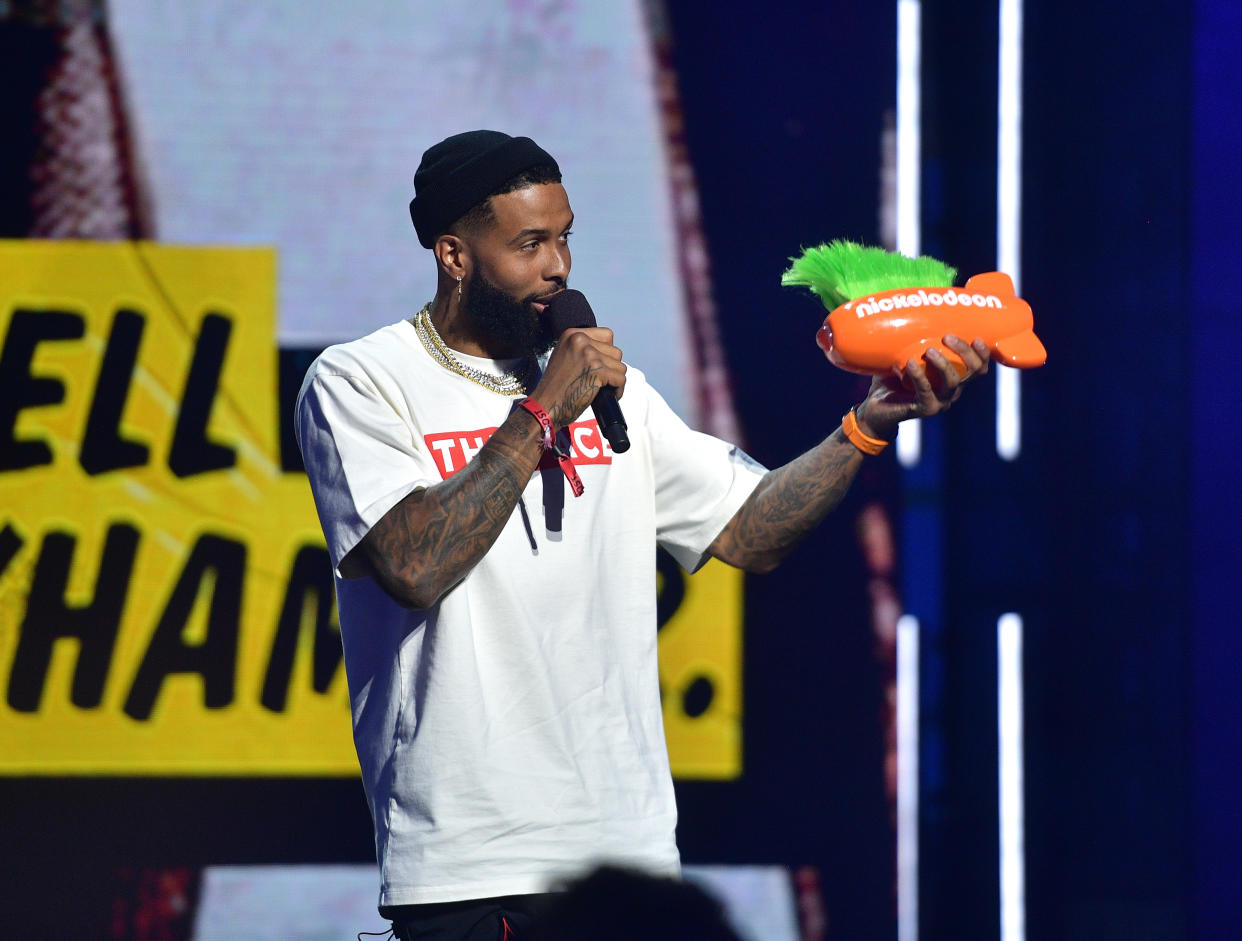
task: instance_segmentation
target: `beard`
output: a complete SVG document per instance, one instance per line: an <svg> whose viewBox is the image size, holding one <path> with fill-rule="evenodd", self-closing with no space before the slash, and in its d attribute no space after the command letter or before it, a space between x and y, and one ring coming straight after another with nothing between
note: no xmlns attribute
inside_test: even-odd
<svg viewBox="0 0 1242 941"><path fill-rule="evenodd" d="M488 348L508 357L536 358L549 350L558 338L552 334L542 318L531 305L541 295L533 294L519 300L488 281L477 269L470 278L463 305L467 320L476 336L485 340Z"/></svg>

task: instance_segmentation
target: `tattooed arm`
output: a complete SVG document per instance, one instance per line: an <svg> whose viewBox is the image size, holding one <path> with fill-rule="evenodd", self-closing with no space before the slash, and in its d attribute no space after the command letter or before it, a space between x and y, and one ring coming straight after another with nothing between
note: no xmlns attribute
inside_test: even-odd
<svg viewBox="0 0 1242 941"><path fill-rule="evenodd" d="M840 502L860 468L864 455L851 444L839 427L825 441L788 464L767 474L708 549L711 555L747 571L768 572ZM864 402L855 410L863 434L890 440L895 436L898 423L909 418L927 417L946 410L961 394L962 384L973 376L988 372L988 349L980 339L969 345L951 335L944 340L962 358L968 370L961 377L940 353L932 348L926 355L933 369L925 371L915 359L908 362L904 371L913 389L907 390L898 377L875 379Z"/></svg>
<svg viewBox="0 0 1242 941"><path fill-rule="evenodd" d="M424 608L433 605L492 548L543 454L540 424L526 410L516 409L463 469L439 484L410 493L379 519L345 561L372 574L388 595L405 607ZM561 337L540 382L531 397L543 407L557 428L577 420L603 384L623 391L625 367L610 330L602 327L568 331Z"/></svg>
<svg viewBox="0 0 1242 941"><path fill-rule="evenodd" d="M838 504L850 485L862 463L862 453L849 442L839 428L822 443L791 462L767 474L708 549L711 555L737 567L756 572L768 572Z"/></svg>
<svg viewBox="0 0 1242 941"><path fill-rule="evenodd" d="M534 418L524 410L514 411L463 469L438 485L410 493L379 519L349 556L360 556L364 566L392 599L407 607L426 608L433 604L475 564L493 544L514 509L525 485L537 466L542 453L541 430Z"/></svg>

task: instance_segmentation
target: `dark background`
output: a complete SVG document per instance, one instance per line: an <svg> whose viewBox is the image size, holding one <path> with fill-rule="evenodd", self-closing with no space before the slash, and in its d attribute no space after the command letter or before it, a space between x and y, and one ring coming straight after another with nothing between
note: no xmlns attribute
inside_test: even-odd
<svg viewBox="0 0 1242 941"><path fill-rule="evenodd" d="M905 602L923 623L921 929L924 938L993 938L998 936L995 653L997 616L1017 610L1025 620L1027 905L1029 938L1216 938L1233 936L1242 920L1242 815L1234 798L1242 783L1239 615L1242 427L1234 378L1242 334L1242 11L1229 2L1054 3L1026 4L1022 286L1051 359L1023 380L1023 455L1011 464L994 456L992 383L977 385L944 421L925 423L925 466L902 475ZM831 423L850 390L833 385L807 342L803 299L773 287L789 247L839 236L874 236L881 115L892 103L893 9L837 2L811 13L784 2L707 23L685 3L670 3L683 98L742 419L757 457L777 463L801 447L815 418ZM840 937L893 936L892 905L880 877L890 863L866 826L869 790L852 810L826 806L817 782L858 774L865 748L849 734L869 719L867 702L839 700L834 662L857 640L831 628L839 598L823 575L842 571L843 535L829 526L785 568L748 584L746 780L730 787L682 785L683 846L689 859L708 858L725 839L739 856L824 861L829 914ZM923 248L970 274L995 266L996 4L924 0ZM724 804L786 794L789 822L761 812L739 833L712 825ZM929 586L920 570L944 573Z"/></svg>
<svg viewBox="0 0 1242 941"><path fill-rule="evenodd" d="M921 933L926 938L993 938L998 935L994 621L1005 610L1025 617L1027 902L1029 938L1228 938L1242 921L1239 861L1242 716L1234 675L1242 662L1238 625L1240 407L1236 383L1242 262L1242 67L1242 14L1227 0L1088 5L1057 0L1026 6L1023 287L1051 359L1023 381L1023 457L1010 465L994 456L992 383L979 383L948 417L926 425L924 465L902 475L890 455L872 463L846 507L775 574L747 580L744 777L735 783L678 782L686 862L766 862L819 867L833 938L894 936L892 836L881 776L880 675L860 589L862 571L850 523L860 501L872 494L902 495L905 600L924 625ZM827 367L811 340L823 312L804 295L779 289L779 274L797 247L840 236L876 242L881 130L893 100L894 5L776 0L729 10L667 0L690 152L698 178L722 327L749 450L774 465L814 443L861 393L856 380ZM7 833L0 877L17 912L4 920L12 936L98 937L124 867L373 860L370 826L358 781L104 780L0 780ZM994 266L996 12L992 3L924 0L924 247L970 275ZM285 351L294 371L305 351Z"/></svg>

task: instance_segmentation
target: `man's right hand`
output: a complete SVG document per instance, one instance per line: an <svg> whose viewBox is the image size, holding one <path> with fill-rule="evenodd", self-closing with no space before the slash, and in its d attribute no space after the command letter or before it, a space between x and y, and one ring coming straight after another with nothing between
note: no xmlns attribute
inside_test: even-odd
<svg viewBox="0 0 1242 941"><path fill-rule="evenodd" d="M407 495L379 519L351 554L360 556L353 564L365 564L388 595L405 607L426 608L437 602L489 550L508 519L543 454L538 424L524 410L516 409L464 468L445 480ZM532 396L559 429L571 423L583 413L601 387L611 384L620 396L624 387L626 367L609 328L573 328L563 333Z"/></svg>
<svg viewBox="0 0 1242 941"><path fill-rule="evenodd" d="M614 345L613 331L607 327L569 328L561 336L531 397L544 408L556 427L564 427L577 420L592 402L600 388L612 385L619 399L624 391L626 366L622 359L622 351Z"/></svg>

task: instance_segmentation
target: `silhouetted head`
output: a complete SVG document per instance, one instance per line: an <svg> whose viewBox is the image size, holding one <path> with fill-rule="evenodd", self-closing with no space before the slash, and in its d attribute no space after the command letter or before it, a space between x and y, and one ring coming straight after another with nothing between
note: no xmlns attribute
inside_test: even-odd
<svg viewBox="0 0 1242 941"><path fill-rule="evenodd" d="M602 941L741 941L726 919L722 905L700 888L688 883L618 868L603 867L568 886L567 891L549 904L539 921L536 941L580 941L585 938Z"/></svg>

